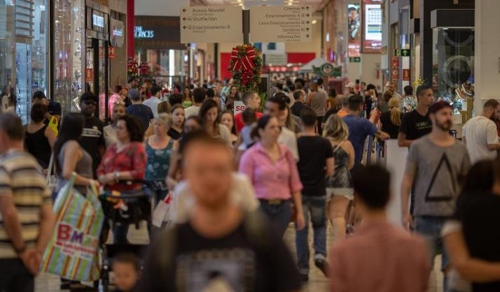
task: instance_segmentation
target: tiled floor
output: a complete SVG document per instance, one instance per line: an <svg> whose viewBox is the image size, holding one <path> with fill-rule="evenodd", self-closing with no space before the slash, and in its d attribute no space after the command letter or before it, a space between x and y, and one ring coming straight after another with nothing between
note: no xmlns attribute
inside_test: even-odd
<svg viewBox="0 0 500 292"><path fill-rule="evenodd" d="M313 263L311 263L310 279L308 284L304 287L302 291L307 292L313 292L326 291L328 286L328 280L323 275L321 271L315 268ZM42 275L37 279L36 286L36 292L59 292L59 278L51 275ZM145 228L137 229L130 227L129 239L132 243L141 244L147 244L149 240ZM436 269L431 275L429 286L430 287L429 292L442 292L442 274ZM295 233L293 227L290 227L285 235L285 241L292 251L295 253ZM328 240L331 244L333 237L333 232L329 226L328 235ZM437 257L435 267L440 267L440 258ZM310 235L310 241L312 244L312 238Z"/></svg>

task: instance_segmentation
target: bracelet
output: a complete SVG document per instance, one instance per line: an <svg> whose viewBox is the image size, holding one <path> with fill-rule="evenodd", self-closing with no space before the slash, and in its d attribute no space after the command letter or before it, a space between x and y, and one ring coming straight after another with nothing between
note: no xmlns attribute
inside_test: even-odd
<svg viewBox="0 0 500 292"><path fill-rule="evenodd" d="M119 172L114 172L114 176L115 182L119 182Z"/></svg>

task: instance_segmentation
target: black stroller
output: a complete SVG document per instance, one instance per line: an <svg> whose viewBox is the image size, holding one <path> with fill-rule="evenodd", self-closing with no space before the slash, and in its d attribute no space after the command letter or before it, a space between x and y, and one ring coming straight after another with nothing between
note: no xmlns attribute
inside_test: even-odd
<svg viewBox="0 0 500 292"><path fill-rule="evenodd" d="M107 191L99 197L100 199L105 217L105 221L101 238L102 256L101 279L102 291L109 291L110 280L109 277L113 259L118 253L131 253L136 255L141 260L148 246L147 244L131 244L127 243L115 244L106 244L109 230L118 224L127 225L134 225L138 230L141 221L147 221L148 233L151 238L152 203L156 197L161 196L159 189L150 181L140 180L142 181L125 181L119 183L124 185L138 184L142 184L142 188L137 190L116 192Z"/></svg>

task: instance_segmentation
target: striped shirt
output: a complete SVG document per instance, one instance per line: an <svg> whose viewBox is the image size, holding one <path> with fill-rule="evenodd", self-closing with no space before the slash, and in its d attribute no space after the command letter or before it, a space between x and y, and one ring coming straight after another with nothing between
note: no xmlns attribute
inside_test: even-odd
<svg viewBox="0 0 500 292"><path fill-rule="evenodd" d="M0 157L0 196L12 195L22 227L22 236L25 242L29 246L34 246L38 238L39 232L41 206L44 204L51 204L51 195L46 183L45 178L40 167L37 162L30 154L20 151L11 151ZM0 215L0 258L15 258L17 255L10 240L7 236L3 220Z"/></svg>

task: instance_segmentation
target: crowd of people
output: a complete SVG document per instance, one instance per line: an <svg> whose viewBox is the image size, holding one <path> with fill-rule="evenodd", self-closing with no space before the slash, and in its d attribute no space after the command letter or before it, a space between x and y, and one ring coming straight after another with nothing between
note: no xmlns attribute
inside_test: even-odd
<svg viewBox="0 0 500 292"><path fill-rule="evenodd" d="M117 87L109 105L110 122L107 126L96 115L99 98L91 92L82 93L79 100L80 113L61 113L61 106L38 91L33 94L30 123L23 126L20 119L7 110L0 114L0 268L0 291L33 291L34 279L56 219L51 208L52 201L74 175L74 189L84 196L92 195L88 187L99 186L110 191L131 191L143 189L140 180L151 181L160 192L151 200L156 204L170 194L176 202L175 224L153 238L141 272L138 258L128 254L119 255L113 266L119 291L298 291L309 281L311 254L315 266L330 280L330 291L426 291L435 256L441 252L445 291L500 291L500 250L494 226L500 205L500 159L496 158L500 147L497 123L500 119L500 102L488 99L482 113L465 123L462 142L452 137L453 109L449 103L435 100L432 89L426 85L418 86L415 98L409 85L399 95L395 83L389 83L380 96L374 85L359 82L347 84L342 95L319 79L309 82L299 78L274 83L273 94L264 100L255 92L240 92L231 83L184 89L184 93L172 93L163 101L161 87L154 84L138 89ZM367 165L365 140L371 136L380 140L397 139L398 145L409 149L401 191L402 228L390 224L385 211L393 195L390 172L381 165ZM128 244L128 225L121 224L112 229L114 243ZM294 222L296 261L282 240ZM329 221L335 234L332 248L328 249L327 234ZM47 186L46 176L52 174L58 179L52 193ZM245 110L234 115L236 101L244 102ZM309 245L309 231L314 233L312 254Z"/></svg>

